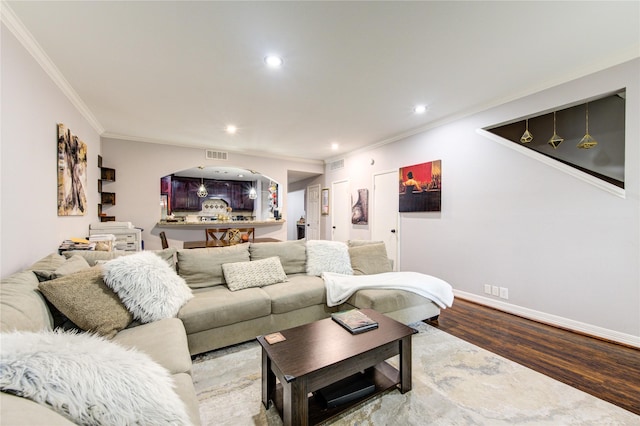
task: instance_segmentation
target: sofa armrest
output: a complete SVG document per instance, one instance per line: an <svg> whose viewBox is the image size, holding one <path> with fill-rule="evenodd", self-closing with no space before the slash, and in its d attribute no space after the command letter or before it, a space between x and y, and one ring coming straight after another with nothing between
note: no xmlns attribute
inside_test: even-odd
<svg viewBox="0 0 640 426"><path fill-rule="evenodd" d="M17 426L29 426L38 425L59 426L73 426L75 424L56 412L28 399L3 392L0 392L0 418L3 424Z"/></svg>

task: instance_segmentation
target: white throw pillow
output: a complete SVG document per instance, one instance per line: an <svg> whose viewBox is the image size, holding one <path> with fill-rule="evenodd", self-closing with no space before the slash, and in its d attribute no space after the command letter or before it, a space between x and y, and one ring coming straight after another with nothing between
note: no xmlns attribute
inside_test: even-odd
<svg viewBox="0 0 640 426"><path fill-rule="evenodd" d="M185 282L165 260L150 252L141 252L134 255L120 257L106 262L103 266L105 283L119 296L123 303L136 319L146 323L176 316L180 308L193 297L192 291Z"/></svg>
<svg viewBox="0 0 640 426"><path fill-rule="evenodd" d="M324 272L331 272L343 274L352 275L353 271L351 266L347 243L338 241L318 240L309 240L307 243L307 261L306 270L308 275L320 276Z"/></svg>
<svg viewBox="0 0 640 426"><path fill-rule="evenodd" d="M269 258L246 262L223 263L222 267L227 285L230 290L234 291L252 287L260 287L277 283L285 282L287 278L279 258L277 257L271 257Z"/></svg>
<svg viewBox="0 0 640 426"><path fill-rule="evenodd" d="M63 415L75 423L89 425L191 425L184 402L175 393L173 381L168 371L145 354L119 345L89 333L41 332L13 332L0 335L0 389L30 399Z"/></svg>

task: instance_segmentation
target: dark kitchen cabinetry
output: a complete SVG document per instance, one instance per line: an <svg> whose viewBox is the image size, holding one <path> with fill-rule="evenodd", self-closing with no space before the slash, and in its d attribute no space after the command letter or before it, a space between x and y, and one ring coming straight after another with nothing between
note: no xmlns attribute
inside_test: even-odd
<svg viewBox="0 0 640 426"><path fill-rule="evenodd" d="M172 187L171 194L171 209L177 211L200 211L202 198L198 197L197 192L200 185L200 180L196 178L180 177L173 177L171 183Z"/></svg>
<svg viewBox="0 0 640 426"><path fill-rule="evenodd" d="M234 211L253 211L254 201L248 196L251 183L239 181L225 181L204 179L204 184L207 190L208 194L206 198L202 198L198 197L197 192L201 184L201 179L196 178L172 176L171 180L170 203L172 211L200 211L202 200L207 199L218 198L227 202Z"/></svg>
<svg viewBox="0 0 640 426"><path fill-rule="evenodd" d="M254 205L254 200L249 198L249 191L251 187L251 183L247 182L233 182L231 189L231 203L233 210L246 211L253 211Z"/></svg>

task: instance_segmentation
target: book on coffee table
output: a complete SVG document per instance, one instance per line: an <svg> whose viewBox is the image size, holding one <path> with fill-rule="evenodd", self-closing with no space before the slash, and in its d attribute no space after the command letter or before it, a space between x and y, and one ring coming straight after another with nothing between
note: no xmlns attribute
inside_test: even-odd
<svg viewBox="0 0 640 426"><path fill-rule="evenodd" d="M351 310L331 314L332 319L353 334L357 334L378 328L378 323L356 308Z"/></svg>

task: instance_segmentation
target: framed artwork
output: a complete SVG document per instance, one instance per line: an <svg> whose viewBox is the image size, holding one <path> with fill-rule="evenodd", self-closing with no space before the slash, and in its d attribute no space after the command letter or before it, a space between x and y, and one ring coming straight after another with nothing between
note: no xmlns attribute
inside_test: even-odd
<svg viewBox="0 0 640 426"><path fill-rule="evenodd" d="M57 199L58 211L58 216L64 216L85 215L87 210L87 199L86 195L87 179L87 146L63 124L59 122L58 126L57 149L57 189L58 195Z"/></svg>
<svg viewBox="0 0 640 426"><path fill-rule="evenodd" d="M325 188L321 190L321 214L324 215L329 215L329 188Z"/></svg>
<svg viewBox="0 0 640 426"><path fill-rule="evenodd" d="M368 189L358 189L355 198L352 194L352 219L351 217L352 224L359 225L368 225ZM356 199L354 204L354 198Z"/></svg>
<svg viewBox="0 0 640 426"><path fill-rule="evenodd" d="M399 168L399 212L414 212L441 211L441 160L428 162Z"/></svg>

